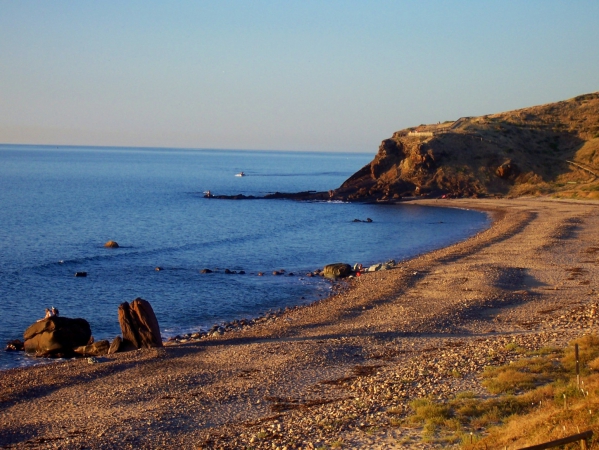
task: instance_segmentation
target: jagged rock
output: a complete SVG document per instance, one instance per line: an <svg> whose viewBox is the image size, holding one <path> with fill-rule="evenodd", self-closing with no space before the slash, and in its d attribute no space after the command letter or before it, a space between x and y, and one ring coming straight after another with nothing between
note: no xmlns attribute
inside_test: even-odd
<svg viewBox="0 0 599 450"><path fill-rule="evenodd" d="M123 341L125 348L132 345L135 348L144 348L161 347L163 346L158 322L151 306L149 302L140 298L136 298L131 304L124 302L119 307L119 321L123 337Z"/></svg>
<svg viewBox="0 0 599 450"><path fill-rule="evenodd" d="M100 340L85 346L81 346L74 349L74 352L80 355L85 356L102 356L107 354L109 350L110 346L109 341L105 340Z"/></svg>
<svg viewBox="0 0 599 450"><path fill-rule="evenodd" d="M54 316L37 322L31 325L24 333L24 348L26 352L42 356L71 355L76 347L84 346L88 343L91 337L91 329L88 322L84 319L78 318L74 319L70 318Z"/></svg>
<svg viewBox="0 0 599 450"><path fill-rule="evenodd" d="M123 340L120 336L116 336L110 345L110 346L107 353L108 355L116 353L120 351Z"/></svg>
<svg viewBox="0 0 599 450"><path fill-rule="evenodd" d="M340 263L333 263L335 264L325 265L323 272L323 276L327 278L334 279L346 277L350 275L352 271L350 264Z"/></svg>
<svg viewBox="0 0 599 450"><path fill-rule="evenodd" d="M119 244L116 241L110 240L104 244L104 247L109 248L119 248Z"/></svg>

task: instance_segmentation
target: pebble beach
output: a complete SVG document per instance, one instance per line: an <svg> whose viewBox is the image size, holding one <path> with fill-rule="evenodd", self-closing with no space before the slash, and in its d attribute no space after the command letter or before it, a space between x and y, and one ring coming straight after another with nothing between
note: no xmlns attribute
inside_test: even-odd
<svg viewBox="0 0 599 450"><path fill-rule="evenodd" d="M509 350L511 343L529 349L564 345L574 338L598 331L599 268L599 203L522 198L496 199L420 200L416 204L484 210L493 217L493 226L463 242L397 264L394 269L366 274L338 284L329 298L210 334L169 342L164 347L117 354L92 360L78 359L0 372L0 448L120 449L125 448L231 449L436 448L434 443L423 441L420 428L401 426L401 418L410 413L409 402L424 396L442 400L465 390L486 395L480 379L485 366L504 364L520 356Z"/></svg>

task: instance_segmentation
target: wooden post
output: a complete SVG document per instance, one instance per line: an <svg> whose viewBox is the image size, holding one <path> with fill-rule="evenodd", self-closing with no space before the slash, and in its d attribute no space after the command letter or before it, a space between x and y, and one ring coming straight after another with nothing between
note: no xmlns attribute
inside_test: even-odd
<svg viewBox="0 0 599 450"><path fill-rule="evenodd" d="M575 344L575 354L576 366L576 370L577 386L579 390L580 388L580 376L579 357L579 348L578 344Z"/></svg>

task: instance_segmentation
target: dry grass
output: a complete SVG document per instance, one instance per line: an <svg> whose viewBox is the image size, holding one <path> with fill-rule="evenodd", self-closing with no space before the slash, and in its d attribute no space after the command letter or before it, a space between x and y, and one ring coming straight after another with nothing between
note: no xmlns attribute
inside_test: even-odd
<svg viewBox="0 0 599 450"><path fill-rule="evenodd" d="M462 448L470 450L493 448L518 448L561 438L592 428L599 439L599 336L586 336L572 342L566 349L545 348L535 352L528 352L523 358L505 366L486 368L483 383L494 396L482 399L470 392L461 393L451 400L442 403L427 399L416 400L411 404L414 414L408 419L413 423L420 423L424 425L423 437L430 441L434 435L437 444L461 442ZM576 385L574 343L579 344L579 359L582 382L580 388ZM599 448L599 443L592 442L590 448Z"/></svg>

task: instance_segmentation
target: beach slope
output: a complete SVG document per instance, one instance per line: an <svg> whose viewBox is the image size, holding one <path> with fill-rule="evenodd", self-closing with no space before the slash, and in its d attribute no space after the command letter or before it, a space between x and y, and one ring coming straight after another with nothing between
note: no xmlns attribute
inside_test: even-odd
<svg viewBox="0 0 599 450"><path fill-rule="evenodd" d="M296 309L248 329L175 346L113 355L92 364L84 359L0 372L0 446L8 448L289 448L315 448L342 444L348 448L428 448L435 445L421 441L421 430L393 426L392 420L408 412L408 401L418 397L444 398L465 390L483 393L479 378L485 366L505 363L518 356L505 348L511 341L529 349L562 344L573 338L598 330L599 320L592 312L599 301L599 205L595 203L522 198L513 200L424 200L417 204L485 210L495 218L492 227L470 239L399 264L396 269L366 274L349 282L349 287L311 306Z"/></svg>

